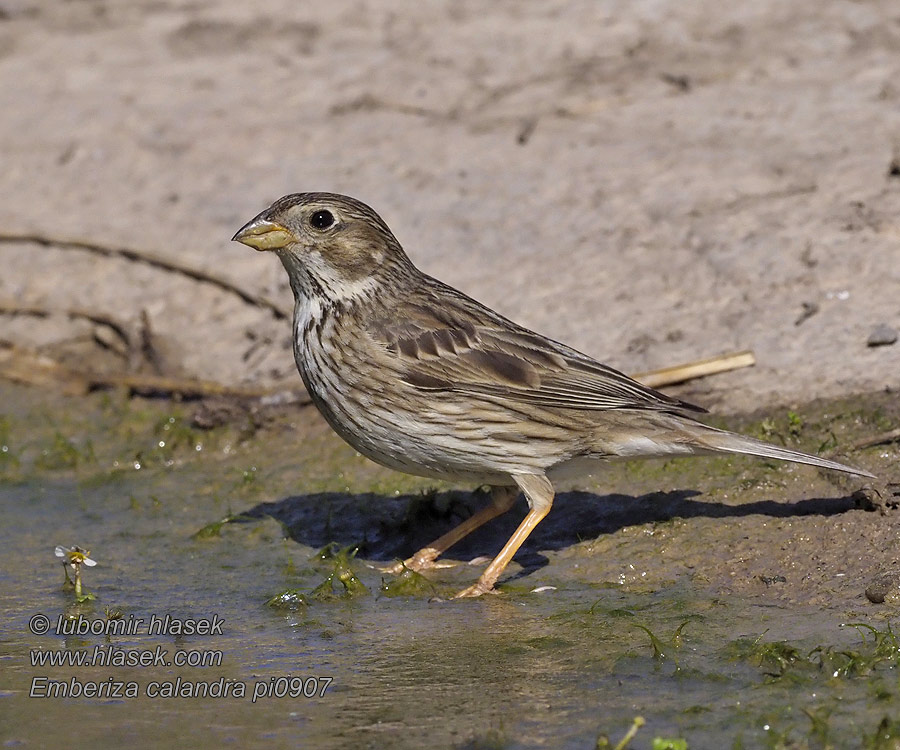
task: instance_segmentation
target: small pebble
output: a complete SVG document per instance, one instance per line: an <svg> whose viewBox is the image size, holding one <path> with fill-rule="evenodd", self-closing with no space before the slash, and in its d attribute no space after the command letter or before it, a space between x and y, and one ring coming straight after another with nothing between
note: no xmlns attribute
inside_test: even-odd
<svg viewBox="0 0 900 750"><path fill-rule="evenodd" d="M891 345L895 343L900 335L896 329L884 324L880 324L874 328L867 341L867 345L871 347L886 345Z"/></svg>
<svg viewBox="0 0 900 750"><path fill-rule="evenodd" d="M878 575L865 590L866 597L873 603L883 603L896 604L900 603L900 571L896 570L891 570Z"/></svg>

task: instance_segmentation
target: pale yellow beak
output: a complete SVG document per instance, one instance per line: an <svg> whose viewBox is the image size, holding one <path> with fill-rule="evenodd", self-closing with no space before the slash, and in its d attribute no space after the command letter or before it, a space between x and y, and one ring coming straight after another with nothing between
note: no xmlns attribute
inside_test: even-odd
<svg viewBox="0 0 900 750"><path fill-rule="evenodd" d="M294 235L286 228L280 224L263 218L257 217L248 223L235 234L232 240L240 242L259 251L274 250L282 248L296 241Z"/></svg>

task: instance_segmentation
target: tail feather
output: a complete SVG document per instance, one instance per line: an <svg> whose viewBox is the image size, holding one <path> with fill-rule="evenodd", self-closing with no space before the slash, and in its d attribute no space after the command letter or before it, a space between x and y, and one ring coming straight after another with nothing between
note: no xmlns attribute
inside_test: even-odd
<svg viewBox="0 0 900 750"><path fill-rule="evenodd" d="M705 426L706 428L701 436L693 434L694 441L702 444L711 450L770 458L811 465L867 477L875 478L874 474L838 462L773 445L753 438Z"/></svg>

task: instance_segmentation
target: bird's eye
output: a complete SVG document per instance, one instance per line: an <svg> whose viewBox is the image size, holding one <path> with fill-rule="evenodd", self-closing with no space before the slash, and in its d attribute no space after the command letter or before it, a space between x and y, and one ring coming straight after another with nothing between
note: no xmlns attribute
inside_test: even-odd
<svg viewBox="0 0 900 750"><path fill-rule="evenodd" d="M332 226L335 221L333 214L327 210L320 210L311 214L309 222L312 227L320 230L324 230Z"/></svg>

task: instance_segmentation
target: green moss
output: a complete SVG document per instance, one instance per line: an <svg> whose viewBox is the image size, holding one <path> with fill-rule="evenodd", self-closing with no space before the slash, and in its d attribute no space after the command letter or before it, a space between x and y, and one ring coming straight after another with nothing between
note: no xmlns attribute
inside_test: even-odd
<svg viewBox="0 0 900 750"><path fill-rule="evenodd" d="M882 629L863 623L852 623L846 626L856 628L861 634L861 643L853 648L841 645L819 645L807 650L798 645L782 641L764 642L759 637L755 640L741 639L732 642L727 650L731 658L745 661L760 669L768 678L779 679L788 677L797 682L822 678L829 680L845 680L869 676L882 664L894 669L900 666L900 645L889 623Z"/></svg>
<svg viewBox="0 0 900 750"><path fill-rule="evenodd" d="M220 537L222 529L225 525L238 522L256 522L261 519L243 514L231 514L219 520L208 524L191 535L191 539L202 540L216 538Z"/></svg>
<svg viewBox="0 0 900 750"><path fill-rule="evenodd" d="M266 601L266 606L277 610L294 611L302 610L308 606L308 600L306 595L297 589L288 589L277 594Z"/></svg>
<svg viewBox="0 0 900 750"><path fill-rule="evenodd" d="M875 731L870 734L864 735L862 739L862 748L865 750L896 750L900 745L900 718L883 717Z"/></svg>
<svg viewBox="0 0 900 750"><path fill-rule="evenodd" d="M54 471L77 468L80 464L94 462L96 461L91 443L88 441L84 447L80 448L71 440L65 437L60 431L56 431L49 446L43 449L34 462L35 469L42 471Z"/></svg>
<svg viewBox="0 0 900 750"><path fill-rule="evenodd" d="M433 596L435 592L435 587L429 580L420 574L404 565L400 574L387 580L383 580L379 591L386 596Z"/></svg>
<svg viewBox="0 0 900 750"><path fill-rule="evenodd" d="M760 669L770 676L780 677L793 665L801 659L802 655L799 648L785 642L764 642L760 640L739 639L732 642L729 647L728 652L732 659L745 661Z"/></svg>
<svg viewBox="0 0 900 750"><path fill-rule="evenodd" d="M675 658L675 652L680 648L682 640L682 631L689 622L686 621L679 625L671 638L665 642L658 638L649 627L638 623L632 624L637 628L645 632L649 637L652 648L653 658L660 661L671 659L678 665L678 661Z"/></svg>
<svg viewBox="0 0 900 750"><path fill-rule="evenodd" d="M311 598L322 601L328 601L337 598L351 598L368 595L368 589L358 577L352 567L351 562L356 554L358 547L348 547L337 549L337 545L332 543L318 553L318 558L331 562L331 570L324 580L314 588L310 594Z"/></svg>

